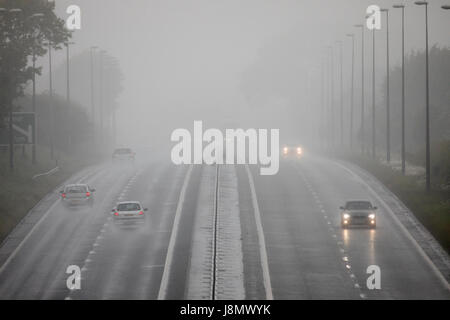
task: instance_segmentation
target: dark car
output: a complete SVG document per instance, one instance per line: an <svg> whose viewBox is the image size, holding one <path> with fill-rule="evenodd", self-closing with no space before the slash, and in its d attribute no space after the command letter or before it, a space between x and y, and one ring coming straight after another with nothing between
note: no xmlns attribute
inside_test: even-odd
<svg viewBox="0 0 450 320"><path fill-rule="evenodd" d="M281 151L282 151L282 153L283 157L287 158L288 157L301 157L303 154L303 148L299 145L284 145Z"/></svg>
<svg viewBox="0 0 450 320"><path fill-rule="evenodd" d="M357 201L347 201L345 206L339 208L342 210L341 217L341 224L344 229L352 225L364 226L368 226L372 228L376 228L376 216L375 212L378 208L373 206L370 201L363 201L359 200Z"/></svg>
<svg viewBox="0 0 450 320"><path fill-rule="evenodd" d="M60 191L62 200L64 204L68 206L85 205L93 206L94 201L93 194L95 191L95 189L91 188L86 184L69 184L71 185L66 185L64 189Z"/></svg>

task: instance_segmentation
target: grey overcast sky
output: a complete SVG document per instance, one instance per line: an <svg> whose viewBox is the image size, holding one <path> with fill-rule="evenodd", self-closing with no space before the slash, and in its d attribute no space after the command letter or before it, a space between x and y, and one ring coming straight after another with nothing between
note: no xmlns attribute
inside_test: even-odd
<svg viewBox="0 0 450 320"><path fill-rule="evenodd" d="M328 0L124 0L56 0L57 12L61 18L67 17L66 8L73 3L81 7L82 28L74 33L72 55L85 51L92 45L97 45L119 59L125 77L124 84L125 89L120 100L122 124L133 123L142 128L135 133L145 135L143 127L156 126L163 123L170 127L178 126L177 120L170 124L161 120L186 111L189 120L200 117L216 116L226 112L243 111L246 106L239 85L242 73L259 58L267 45L283 37L298 40L292 46L301 48L302 52L295 63L306 66L318 63L322 48L338 40L346 40L345 33L357 31L351 26L356 23L362 23L367 6L373 4L390 8L391 34L391 57L393 66L400 61L400 11L391 8L395 1ZM450 46L450 12L439 7L449 1L431 0L429 5L430 23L430 45ZM422 50L424 46L424 9L404 0L406 7L406 50ZM54 55L55 64L64 63L65 54L61 51ZM46 89L45 70L38 88ZM377 54L382 57L385 49L384 44L377 47ZM384 33L380 33L380 42L385 40ZM47 60L41 59L45 68ZM370 50L370 40L366 48Z"/></svg>

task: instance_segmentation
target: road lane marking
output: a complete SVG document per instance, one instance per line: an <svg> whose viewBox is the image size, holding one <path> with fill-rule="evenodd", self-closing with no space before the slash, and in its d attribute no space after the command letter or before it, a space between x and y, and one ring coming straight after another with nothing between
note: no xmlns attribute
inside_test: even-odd
<svg viewBox="0 0 450 320"><path fill-rule="evenodd" d="M271 285L267 254L265 241L263 228L261 220L261 215L259 210L259 206L257 200L255 187L254 183L253 178L248 165L245 165L246 170L249 181L252 198L252 202L254 210L255 217L260 250L260 258L262 266L264 287L265 287L266 299L269 300L273 300L273 295Z"/></svg>
<svg viewBox="0 0 450 320"><path fill-rule="evenodd" d="M186 174L180 193L179 200L177 206L172 230L167 251L165 264L164 265L164 269L162 277L159 291L157 299L162 301L167 296L169 278L172 266L172 262L174 254L174 249L176 241L178 234L178 229L181 217L181 213L184 202L187 189L188 185L193 169L193 165L190 165Z"/></svg>
<svg viewBox="0 0 450 320"><path fill-rule="evenodd" d="M317 206L320 207L324 217L328 225L328 229L333 238L335 239L340 252L341 252L342 256L346 270L349 275L350 279L355 283L354 285L355 289L359 289L361 293L361 288L357 282L356 276L352 273L350 264L348 256L345 255L345 251L342 245L342 241L338 240L338 238L332 226L327 214L321 201L315 190L310 188L310 192L313 194L316 201ZM303 172L301 172L296 166L292 166L295 170L301 177L304 183L309 184L308 180ZM364 295L364 298L360 293L360 298L365 299L368 297Z"/></svg>

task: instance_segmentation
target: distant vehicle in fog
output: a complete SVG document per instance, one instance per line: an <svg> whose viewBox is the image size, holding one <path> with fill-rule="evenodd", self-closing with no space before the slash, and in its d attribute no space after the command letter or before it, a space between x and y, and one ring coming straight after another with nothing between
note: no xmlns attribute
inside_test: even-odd
<svg viewBox="0 0 450 320"><path fill-rule="evenodd" d="M135 160L135 153L129 148L116 148L113 153L112 156L113 161L128 160Z"/></svg>
<svg viewBox="0 0 450 320"><path fill-rule="evenodd" d="M347 201L345 206L339 208L342 210L341 215L341 224L344 229L352 225L359 225L368 226L372 228L376 228L376 216L375 212L378 208L373 206L370 201Z"/></svg>
<svg viewBox="0 0 450 320"><path fill-rule="evenodd" d="M65 205L69 206L86 205L93 206L94 200L93 194L95 191L95 189L91 188L86 184L70 184L66 185L62 191L60 191L62 201Z"/></svg>
<svg viewBox="0 0 450 320"><path fill-rule="evenodd" d="M303 150L302 146L298 145L284 145L282 148L281 153L283 156L284 157L301 157L303 154Z"/></svg>
<svg viewBox="0 0 450 320"><path fill-rule="evenodd" d="M139 201L125 201L123 202L119 202L112 210L114 222L116 224L140 224L145 222L146 216L145 212L149 210L147 208L143 208Z"/></svg>

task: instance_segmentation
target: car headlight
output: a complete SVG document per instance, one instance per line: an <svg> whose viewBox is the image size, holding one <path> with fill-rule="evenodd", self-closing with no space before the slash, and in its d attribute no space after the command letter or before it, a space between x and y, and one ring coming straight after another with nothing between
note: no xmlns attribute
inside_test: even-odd
<svg viewBox="0 0 450 320"><path fill-rule="evenodd" d="M368 216L371 220L375 219L375 214L371 214Z"/></svg>
<svg viewBox="0 0 450 320"><path fill-rule="evenodd" d="M344 220L345 219L349 219L350 217L350 215L346 213L346 214L343 215Z"/></svg>
<svg viewBox="0 0 450 320"><path fill-rule="evenodd" d="M286 146L285 148L284 146L283 151L285 154L288 153L289 150Z"/></svg>
<svg viewBox="0 0 450 320"><path fill-rule="evenodd" d="M302 149L303 148L299 147L297 149L297 154L300 155L302 154Z"/></svg>

